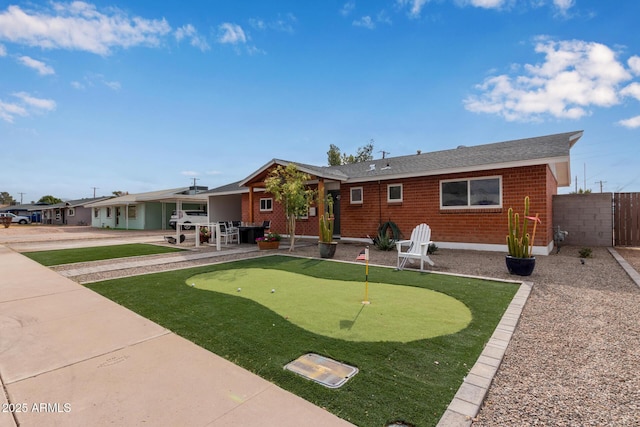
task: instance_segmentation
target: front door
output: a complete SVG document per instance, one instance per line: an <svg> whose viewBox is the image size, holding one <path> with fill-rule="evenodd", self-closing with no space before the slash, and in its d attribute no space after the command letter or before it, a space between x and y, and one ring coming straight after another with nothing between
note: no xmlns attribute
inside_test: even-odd
<svg viewBox="0 0 640 427"><path fill-rule="evenodd" d="M115 227L118 228L120 223L121 211L121 207L117 206L115 209Z"/></svg>

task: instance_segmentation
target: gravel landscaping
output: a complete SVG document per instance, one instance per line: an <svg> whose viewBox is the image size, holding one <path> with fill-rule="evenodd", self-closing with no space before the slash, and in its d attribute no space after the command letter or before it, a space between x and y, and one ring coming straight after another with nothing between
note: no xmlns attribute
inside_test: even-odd
<svg viewBox="0 0 640 427"><path fill-rule="evenodd" d="M593 257L580 262L578 247L564 246L559 253L537 258L534 274L528 278L534 285L518 326L480 413L473 422L473 426L520 426L543 425L566 426L640 426L640 376L637 371L640 364L640 290L605 248L593 248ZM498 253L439 249L432 258L435 263L434 271L482 276L514 280L518 278L507 274L503 253ZM178 257L174 263L113 271L73 277L75 281L83 282L205 264L252 256L263 256L263 252L254 251L240 255L229 254L192 261L180 261ZM363 245L340 243L334 259L354 262ZM370 264L396 266L396 252L380 252L372 247ZM640 272L640 249L619 249L618 251L636 270ZM313 243L302 241L293 254L299 256L318 257L318 249ZM285 248L269 253L288 253ZM62 266L55 269L64 270L72 266Z"/></svg>

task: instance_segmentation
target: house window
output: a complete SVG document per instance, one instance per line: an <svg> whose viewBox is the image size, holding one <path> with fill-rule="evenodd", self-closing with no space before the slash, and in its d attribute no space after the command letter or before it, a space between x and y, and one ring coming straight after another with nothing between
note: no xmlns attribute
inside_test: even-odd
<svg viewBox="0 0 640 427"><path fill-rule="evenodd" d="M403 200L403 188L402 184L389 184L387 187L387 202L391 203L396 202L402 202Z"/></svg>
<svg viewBox="0 0 640 427"><path fill-rule="evenodd" d="M477 178L461 180L451 180L441 181L440 186L440 192L441 208L445 209L460 208L474 208L501 207L501 200L502 196L501 185L501 177L486 177L482 178Z"/></svg>
<svg viewBox="0 0 640 427"><path fill-rule="evenodd" d="M68 216L73 217L71 216L75 216L75 209L73 208L68 208Z"/></svg>
<svg viewBox="0 0 640 427"><path fill-rule="evenodd" d="M99 208L94 208L94 218L99 218L99 214L100 210Z"/></svg>
<svg viewBox="0 0 640 427"><path fill-rule="evenodd" d="M271 198L261 198L260 201L260 211L272 211L273 209L273 199Z"/></svg>
<svg viewBox="0 0 640 427"><path fill-rule="evenodd" d="M128 208L127 215L129 219L136 219L137 211L137 206L135 205L129 205Z"/></svg>
<svg viewBox="0 0 640 427"><path fill-rule="evenodd" d="M106 216L107 218L111 218L112 216L112 211L111 207L107 207L106 210Z"/></svg>
<svg viewBox="0 0 640 427"><path fill-rule="evenodd" d="M350 203L353 204L362 204L363 202L363 187L354 187L350 189Z"/></svg>

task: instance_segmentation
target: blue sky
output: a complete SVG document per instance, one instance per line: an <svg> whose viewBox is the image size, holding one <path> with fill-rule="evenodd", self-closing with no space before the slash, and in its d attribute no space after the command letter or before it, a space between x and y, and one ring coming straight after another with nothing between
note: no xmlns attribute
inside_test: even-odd
<svg viewBox="0 0 640 427"><path fill-rule="evenodd" d="M186 186L193 181L211 188L242 179L274 157L324 166L330 143L350 155L373 139L376 159L385 151L395 156L579 130L585 134L572 151L572 175L577 177L578 188L609 191L640 191L640 33L637 29L640 2L624 0L399 0L321 1L163 1L21 2L0 0L0 157L1 168L0 189L27 203L48 194L65 199L88 197L122 191L133 193ZM560 192L575 190L575 183Z"/></svg>

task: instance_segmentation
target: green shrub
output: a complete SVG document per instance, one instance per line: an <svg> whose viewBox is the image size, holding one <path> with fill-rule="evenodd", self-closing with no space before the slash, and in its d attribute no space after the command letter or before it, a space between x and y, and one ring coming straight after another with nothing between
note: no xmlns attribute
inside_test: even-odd
<svg viewBox="0 0 640 427"><path fill-rule="evenodd" d="M580 258L592 258L592 249L590 248L585 248L587 247L580 249L579 252Z"/></svg>

